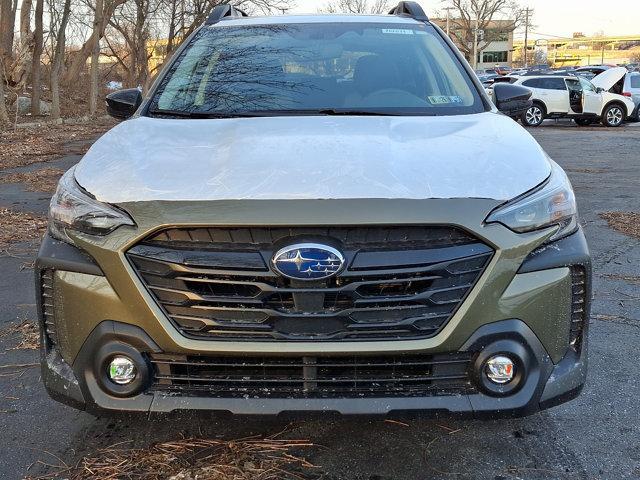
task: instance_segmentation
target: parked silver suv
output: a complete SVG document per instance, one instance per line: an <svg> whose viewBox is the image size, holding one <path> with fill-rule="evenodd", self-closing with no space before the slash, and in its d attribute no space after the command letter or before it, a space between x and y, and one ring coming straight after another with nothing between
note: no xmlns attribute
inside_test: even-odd
<svg viewBox="0 0 640 480"><path fill-rule="evenodd" d="M623 90L623 95L632 99L635 105L635 109L633 114L630 118L634 121L640 121L640 72L630 72L625 76Z"/></svg>

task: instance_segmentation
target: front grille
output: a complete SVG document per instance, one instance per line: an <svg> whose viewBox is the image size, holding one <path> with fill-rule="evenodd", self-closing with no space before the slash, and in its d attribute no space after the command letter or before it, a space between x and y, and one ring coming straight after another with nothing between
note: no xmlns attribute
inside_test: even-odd
<svg viewBox="0 0 640 480"><path fill-rule="evenodd" d="M416 355L359 357L214 357L153 354L150 359L154 373L152 391L224 398L234 397L285 398L343 398L417 396L467 394L475 391L469 379L471 354Z"/></svg>
<svg viewBox="0 0 640 480"><path fill-rule="evenodd" d="M45 269L40 271L40 286L42 319L44 328L44 332L48 341L51 346L56 346L58 343L57 331L55 322L54 307L54 271L50 269Z"/></svg>
<svg viewBox="0 0 640 480"><path fill-rule="evenodd" d="M181 333L192 338L224 340L249 339L263 341L324 341L423 338L435 335L455 312L482 273L494 251L463 231L451 227L418 227L289 228L202 228L165 230L148 238L128 251L127 255L143 282L159 305ZM295 281L279 276L269 268L271 255L283 245L311 241L333 245L344 253L348 267L335 277L319 281Z"/></svg>
<svg viewBox="0 0 640 480"><path fill-rule="evenodd" d="M570 334L569 339L571 348L579 354L581 350L588 318L588 307L587 303L588 289L586 273L584 267L580 266L571 266L572 290L572 304L571 317Z"/></svg>

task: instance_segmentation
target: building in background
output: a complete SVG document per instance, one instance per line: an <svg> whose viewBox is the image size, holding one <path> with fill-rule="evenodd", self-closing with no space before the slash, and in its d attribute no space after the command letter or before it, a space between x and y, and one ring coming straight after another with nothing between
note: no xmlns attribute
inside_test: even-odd
<svg viewBox="0 0 640 480"><path fill-rule="evenodd" d="M513 20L493 20L484 32L480 32L480 37L483 37L487 40L479 40L478 43L477 69L488 69L500 65L511 65L514 46ZM450 36L460 49L460 38L465 36L462 31L458 30L453 19L450 23L451 32ZM447 22L446 18L431 18L430 20L441 28L446 31L446 26ZM470 33L467 36L471 37Z"/></svg>
<svg viewBox="0 0 640 480"><path fill-rule="evenodd" d="M544 51L548 65L555 67L603 64L628 64L640 61L640 35L630 36L585 36L581 33L575 33L572 38L556 38L532 40L528 41L528 58L533 59L537 52ZM517 65L522 63L524 43L521 39L514 43L514 61Z"/></svg>

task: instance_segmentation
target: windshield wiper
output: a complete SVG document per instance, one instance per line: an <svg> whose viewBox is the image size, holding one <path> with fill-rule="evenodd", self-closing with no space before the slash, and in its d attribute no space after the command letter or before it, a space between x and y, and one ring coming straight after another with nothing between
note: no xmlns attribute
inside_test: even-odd
<svg viewBox="0 0 640 480"><path fill-rule="evenodd" d="M384 112L367 110L345 109L338 109L332 108L330 109L323 109L317 110L317 113L325 115L365 116L399 116L402 114L396 113Z"/></svg>
<svg viewBox="0 0 640 480"><path fill-rule="evenodd" d="M225 112L221 113L215 112L194 112L178 110L160 109L150 109L147 113L154 115L172 117L202 119L217 118L236 118L260 116L263 115L255 115L251 113L244 113L240 112L236 113L232 112Z"/></svg>
<svg viewBox="0 0 640 480"><path fill-rule="evenodd" d="M367 110L345 109L334 108L316 109L311 109L269 110L263 110L239 112L195 112L154 108L149 110L148 113L154 115L170 117L189 118L200 118L204 119L211 118L243 118L260 117L283 116L304 116L323 115L366 116L399 116L403 114Z"/></svg>

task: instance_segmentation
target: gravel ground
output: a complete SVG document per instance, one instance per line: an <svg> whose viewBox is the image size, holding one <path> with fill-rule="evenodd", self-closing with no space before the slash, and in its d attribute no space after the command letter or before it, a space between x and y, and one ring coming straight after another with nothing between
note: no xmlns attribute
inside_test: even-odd
<svg viewBox="0 0 640 480"><path fill-rule="evenodd" d="M73 462L86 453L121 442L138 448L181 435L231 439L252 435L271 435L286 429L285 437L309 440L320 446L304 454L324 472L322 478L335 480L472 479L640 479L640 382L637 372L640 331L640 240L610 229L600 213L640 211L637 188L640 183L640 129L630 126L618 129L591 128L581 129L552 124L530 131L554 159L567 169L576 189L583 221L594 259L594 302L590 330L590 367L588 383L583 394L575 401L521 420L478 421L413 417L398 423L380 419L342 418L240 418L227 416L180 414L158 417L125 416L114 418L95 418L51 401L41 386L35 351L13 348L19 341L11 335L0 335L0 366L21 364L26 367L0 369L0 423L3 427L3 447L0 451L0 479L16 479L45 470L46 466ZM12 255L0 254L0 330L10 329L35 316L32 271L24 267L28 255ZM0 184L0 207L44 214L49 197L18 184ZM18 171L49 167L67 168L79 159L76 154L53 161L24 167ZM77 153L79 146L71 144L68 151Z"/></svg>

